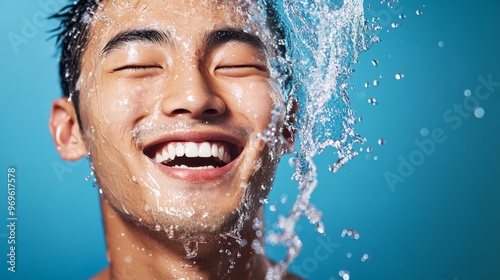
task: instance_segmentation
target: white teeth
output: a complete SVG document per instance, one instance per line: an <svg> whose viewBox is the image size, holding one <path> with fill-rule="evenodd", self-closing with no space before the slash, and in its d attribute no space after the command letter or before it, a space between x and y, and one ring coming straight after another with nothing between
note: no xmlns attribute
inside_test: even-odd
<svg viewBox="0 0 500 280"><path fill-rule="evenodd" d="M162 162L167 160L169 159L169 155L168 151L164 149L162 153Z"/></svg>
<svg viewBox="0 0 500 280"><path fill-rule="evenodd" d="M167 161L171 161L178 157L184 156L189 158L200 157L204 158L215 157L225 163L229 163L231 161L231 157L225 146L223 144L215 142L216 143L203 142L199 143L193 142L172 142L162 149L158 151L155 155L154 160L159 163ZM192 168L200 169L215 168L212 166L203 166L199 167L194 167ZM178 165L174 167L181 168L190 168L184 165L178 166Z"/></svg>
<svg viewBox="0 0 500 280"><path fill-rule="evenodd" d="M162 155L161 153L157 153L155 156L155 161L159 163L163 162L162 161Z"/></svg>
<svg viewBox="0 0 500 280"><path fill-rule="evenodd" d="M169 143L167 147L170 159L171 160L173 160L175 158L176 154L176 149L174 144L173 143Z"/></svg>
<svg viewBox="0 0 500 280"><path fill-rule="evenodd" d="M220 147L219 145L218 152L218 158L223 161L224 161L224 153L225 149L223 145L221 145Z"/></svg>
<svg viewBox="0 0 500 280"><path fill-rule="evenodd" d="M176 165L172 167L177 168L193 169L197 170L210 169L215 169L215 167L211 165L207 166L191 167L189 167L185 165Z"/></svg>
<svg viewBox="0 0 500 280"><path fill-rule="evenodd" d="M218 157L218 145L214 143L213 143L211 147L211 155L214 157Z"/></svg>
<svg viewBox="0 0 500 280"><path fill-rule="evenodd" d="M199 157L207 158L212 156L211 147L210 148L210 143L206 142L204 142L199 145Z"/></svg>
<svg viewBox="0 0 500 280"><path fill-rule="evenodd" d="M199 155L199 151L196 143L192 142L188 142L185 146L185 156L188 157L192 158L193 157L198 157Z"/></svg>
<svg viewBox="0 0 500 280"><path fill-rule="evenodd" d="M176 156L178 156L179 157L184 156L185 152L185 145L180 143L179 142L176 146Z"/></svg>

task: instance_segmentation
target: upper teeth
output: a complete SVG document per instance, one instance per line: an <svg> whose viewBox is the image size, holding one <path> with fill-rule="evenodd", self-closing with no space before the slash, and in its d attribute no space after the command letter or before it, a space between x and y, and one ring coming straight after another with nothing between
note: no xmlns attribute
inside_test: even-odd
<svg viewBox="0 0 500 280"><path fill-rule="evenodd" d="M177 157L181 157L183 156L191 158L196 157L200 157L204 158L215 157L222 161L222 162L227 163L231 161L230 152L222 143L214 142L172 142L156 152L155 159L156 162L161 163L171 161Z"/></svg>

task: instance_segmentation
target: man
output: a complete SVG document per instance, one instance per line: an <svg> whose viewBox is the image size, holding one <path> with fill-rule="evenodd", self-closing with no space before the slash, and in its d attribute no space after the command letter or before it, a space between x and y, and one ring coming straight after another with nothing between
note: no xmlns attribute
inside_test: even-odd
<svg viewBox="0 0 500 280"><path fill-rule="evenodd" d="M60 69L65 98L54 101L49 126L59 153L64 160L76 160L88 155L99 186L110 266L98 275L95 279L264 279L272 265L262 252L262 203L269 191L281 150L290 144L290 131L284 128L285 113L282 92L284 78L271 65L282 53L275 45L277 33L270 20L260 15L265 8L253 3L229 1L189 0L184 1L136 0L79 0L56 16L62 19L62 31L59 37L62 50ZM283 272L285 279L294 277Z"/></svg>

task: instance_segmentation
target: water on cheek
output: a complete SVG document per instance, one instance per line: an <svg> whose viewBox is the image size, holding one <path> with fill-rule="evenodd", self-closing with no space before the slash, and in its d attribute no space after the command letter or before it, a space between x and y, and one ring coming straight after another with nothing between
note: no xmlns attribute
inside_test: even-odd
<svg viewBox="0 0 500 280"><path fill-rule="evenodd" d="M143 95L136 96L135 98L128 96L132 95L128 92L120 94L124 96L114 96L111 98L100 101L100 114L102 117L104 124L109 125L125 125L132 122L133 118L139 114L144 110L144 102ZM105 92L100 94L106 94Z"/></svg>
<svg viewBox="0 0 500 280"><path fill-rule="evenodd" d="M245 93L243 89L240 87L234 87L231 91L232 94L235 99L236 99L238 106L241 106L242 104L242 97L243 97ZM250 92L249 94L251 94Z"/></svg>

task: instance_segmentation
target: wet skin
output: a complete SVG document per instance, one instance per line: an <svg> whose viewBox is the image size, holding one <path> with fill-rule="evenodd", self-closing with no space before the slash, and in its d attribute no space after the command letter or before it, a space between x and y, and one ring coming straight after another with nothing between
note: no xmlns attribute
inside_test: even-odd
<svg viewBox="0 0 500 280"><path fill-rule="evenodd" d="M53 107L50 128L61 156L68 160L76 160L89 154L102 195L102 205L110 267L98 277L121 279L175 279L182 277L189 279L263 279L270 264L264 255L256 253L250 245L254 239L260 242L252 223L255 218L262 219L259 200L267 196L281 149L281 141L269 145L260 136L271 126L278 128L282 127L283 112L279 113L276 123L272 123L272 110L284 102L272 79L269 64L269 40L261 36L263 27L236 12L233 4L207 1L151 1L105 1L93 19L90 39L84 53L79 83L82 129L78 124L72 103L65 99L56 100ZM196 257L187 260L184 245L199 243Z"/></svg>

